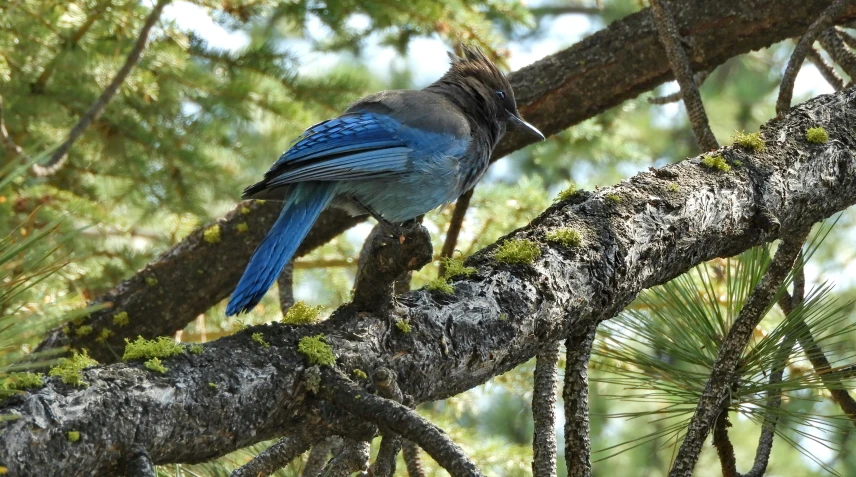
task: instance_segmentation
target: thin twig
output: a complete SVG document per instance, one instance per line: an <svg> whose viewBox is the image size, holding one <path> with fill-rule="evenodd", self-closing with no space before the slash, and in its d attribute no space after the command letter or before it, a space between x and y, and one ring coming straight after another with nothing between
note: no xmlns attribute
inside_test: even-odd
<svg viewBox="0 0 856 477"><path fill-rule="evenodd" d="M277 280L278 289L281 313L285 315L290 308L294 305L295 301L293 289L294 260L290 260L286 265Z"/></svg>
<svg viewBox="0 0 856 477"><path fill-rule="evenodd" d="M411 409L392 400L373 395L352 383L341 372L324 368L323 373L327 397L332 403L358 417L392 430L406 438L415 442L430 455L438 464L449 472L452 477L475 477L484 475L457 444L452 441L446 433Z"/></svg>
<svg viewBox="0 0 856 477"><path fill-rule="evenodd" d="M557 475L556 460L557 451L556 432L556 396L558 377L557 367L559 346L559 342L553 342L537 354L532 399L532 409L534 425L532 470L534 477L553 477Z"/></svg>
<svg viewBox="0 0 856 477"><path fill-rule="evenodd" d="M682 98L682 93L680 89L679 91L660 97L650 97L646 100L651 104L662 105L680 101ZM711 73L708 71L703 71L695 74L694 77L694 81L697 87L700 87Z"/></svg>
<svg viewBox="0 0 856 477"><path fill-rule="evenodd" d="M363 472L367 469L370 450L370 446L368 442L344 438L344 443L340 452L332 459L327 464L320 474L326 477L347 477L356 472Z"/></svg>
<svg viewBox="0 0 856 477"><path fill-rule="evenodd" d="M409 477L426 477L426 472L422 463L419 448L417 444L408 440L404 440L403 445L403 455Z"/></svg>
<svg viewBox="0 0 856 477"><path fill-rule="evenodd" d="M302 477L318 477L321 473L329 459L331 453L338 453L342 445L342 439L337 436L331 436L313 445L310 452L303 470L301 474Z"/></svg>
<svg viewBox="0 0 856 477"><path fill-rule="evenodd" d="M589 426L588 386L588 368L592 347L596 334L596 325L581 330L577 330L568 337L567 344L566 363L563 390L565 420L565 458L569 477L590 477L592 473L590 458L591 449Z"/></svg>
<svg viewBox="0 0 856 477"><path fill-rule="evenodd" d="M834 19L841 14L848 0L837 0L823 11L815 21L801 37L793 51L786 68L781 82L779 94L776 105L777 114L781 116L790 108L796 77L804 61L816 38L825 30L831 26Z"/></svg>
<svg viewBox="0 0 856 477"><path fill-rule="evenodd" d="M845 43L851 48L856 48L856 38L848 32L843 30L838 29L838 32Z"/></svg>
<svg viewBox="0 0 856 477"><path fill-rule="evenodd" d="M47 163L43 165L35 164L32 169L34 175L41 177L49 176L60 170L72 145L100 115L113 98L119 89L141 57L146 45L152 28L159 18L163 10L171 0L158 0L146 20L134 46L128 55L125 62L111 82L98 98L90 107L71 130L66 139L52 154Z"/></svg>
<svg viewBox="0 0 856 477"><path fill-rule="evenodd" d="M721 346L709 379L695 412L688 427L687 432L669 475L673 477L690 477L697 461L704 441L714 424L727 397L739 360L755 329L776 296L779 287L790 271L808 233L807 229L786 234L775 255L759 283L751 293Z"/></svg>
<svg viewBox="0 0 856 477"><path fill-rule="evenodd" d="M396 458L402 447L402 439L400 435L388 429L380 429L383 435L377 456L371 467L370 474L374 477L392 477L395 471L396 465ZM383 367L379 367L373 374L372 378L379 395L383 397L400 403L404 401L404 396L397 383L397 376L395 372L390 369Z"/></svg>
<svg viewBox="0 0 856 477"><path fill-rule="evenodd" d="M681 96L687 109L688 114L695 136L700 148L704 151L715 149L719 147L718 143L710 128L709 123L699 91L693 76L693 72L688 58L681 44L681 38L675 21L664 0L651 0L650 4L654 22L658 31L659 38L665 49L671 68L680 87Z"/></svg>
<svg viewBox="0 0 856 477"><path fill-rule="evenodd" d="M835 70L833 66L827 63L826 61L815 48L811 48L806 57L813 63L820 73L833 89L837 91L844 88L844 81Z"/></svg>
<svg viewBox="0 0 856 477"><path fill-rule="evenodd" d="M440 258L452 257L457 246L458 241L461 229L473 195L474 187L459 197L455 203L455 207L452 215L441 252ZM441 260L439 268L439 277L445 275L445 265Z"/></svg>
<svg viewBox="0 0 856 477"><path fill-rule="evenodd" d="M823 31L819 36L818 40L823 47L829 54L832 60L840 66L852 79L856 77L856 54L850 51L839 35L836 27L830 27Z"/></svg>
<svg viewBox="0 0 856 477"><path fill-rule="evenodd" d="M308 450L312 445L327 437L323 433L309 432L302 432L282 439L261 453L246 464L230 473L230 477L265 477L288 465L291 461Z"/></svg>

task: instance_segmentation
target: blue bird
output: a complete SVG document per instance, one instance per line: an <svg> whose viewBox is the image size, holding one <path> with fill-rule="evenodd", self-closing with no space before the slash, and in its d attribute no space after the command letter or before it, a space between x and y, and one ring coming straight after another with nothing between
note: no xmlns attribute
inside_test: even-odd
<svg viewBox="0 0 856 477"><path fill-rule="evenodd" d="M440 206L453 202L476 183L486 171L492 151L511 124L544 139L543 134L521 118L508 80L478 48L464 46L461 58L450 53L451 66L442 78L422 90L384 91L356 101L339 117L322 122L307 129L273 165L262 180L244 190L243 198L283 200L283 211L253 255L228 304L226 314L230 316L253 309L277 278L323 210L329 206L339 207L355 215L369 214L395 231L395 224L408 221Z"/></svg>

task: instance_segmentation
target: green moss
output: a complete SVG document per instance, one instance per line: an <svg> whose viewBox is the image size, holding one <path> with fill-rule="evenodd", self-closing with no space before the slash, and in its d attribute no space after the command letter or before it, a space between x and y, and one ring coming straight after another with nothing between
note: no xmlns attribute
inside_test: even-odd
<svg viewBox="0 0 856 477"><path fill-rule="evenodd" d="M76 336L81 337L87 336L88 335L92 333L93 329L94 328L90 325L85 325L78 327L75 331Z"/></svg>
<svg viewBox="0 0 856 477"><path fill-rule="evenodd" d="M144 366L151 371L160 373L164 373L168 370L161 362L156 356L144 362Z"/></svg>
<svg viewBox="0 0 856 477"><path fill-rule="evenodd" d="M82 326L89 317L89 315L81 315L76 317L71 320L71 323L76 326Z"/></svg>
<svg viewBox="0 0 856 477"><path fill-rule="evenodd" d="M77 386L87 387L89 384L82 379L81 371L86 368L97 365L97 361L89 357L85 349L81 355L75 351L71 358L61 358L58 364L50 369L49 376L59 377L62 382L66 384Z"/></svg>
<svg viewBox="0 0 856 477"><path fill-rule="evenodd" d="M145 281L148 286L153 287L157 286L159 282L158 282L157 278L153 277L147 277L146 276Z"/></svg>
<svg viewBox="0 0 856 477"><path fill-rule="evenodd" d="M743 162L740 160L733 160L732 163L735 167L741 167L743 166Z"/></svg>
<svg viewBox="0 0 856 477"><path fill-rule="evenodd" d="M79 441L80 437L80 432L78 431L68 431L67 434L67 439L71 442L73 443Z"/></svg>
<svg viewBox="0 0 856 477"><path fill-rule="evenodd" d="M669 182L668 188L670 192L678 192L680 189L679 185L677 183L671 182L670 184Z"/></svg>
<svg viewBox="0 0 856 477"><path fill-rule="evenodd" d="M568 227L561 227L547 232L546 239L551 242L559 243L567 247L577 247L581 245L582 241L581 234L575 229Z"/></svg>
<svg viewBox="0 0 856 477"><path fill-rule="evenodd" d="M731 170L731 166L725 161L721 155L704 155L701 161L701 164L708 168L717 170L721 172L727 172Z"/></svg>
<svg viewBox="0 0 856 477"><path fill-rule="evenodd" d="M243 207L240 209L240 213L244 215L246 215L250 213L251 211L251 209L247 207Z"/></svg>
<svg viewBox="0 0 856 477"><path fill-rule="evenodd" d="M747 134L744 132L735 132L733 139L733 143L743 148L752 150L756 152L764 151L765 147L765 142L760 136L760 132L756 132Z"/></svg>
<svg viewBox="0 0 856 477"><path fill-rule="evenodd" d="M113 331L107 328L103 328L105 329L102 329L99 335L96 339L96 342L103 344L105 344L110 337L114 335Z"/></svg>
<svg viewBox="0 0 856 477"><path fill-rule="evenodd" d="M242 331L247 329L249 327L241 320L235 320L235 325L236 331Z"/></svg>
<svg viewBox="0 0 856 477"><path fill-rule="evenodd" d="M63 326L61 330L63 334L67 336L71 334L71 330L70 326L66 325L64 326Z"/></svg>
<svg viewBox="0 0 856 477"><path fill-rule="evenodd" d="M218 385L216 383L210 382L209 381L208 386L214 389L218 389Z"/></svg>
<svg viewBox="0 0 856 477"><path fill-rule="evenodd" d="M312 324L316 322L319 314L323 310L323 306L311 306L302 301L298 301L284 314L282 321L285 324L294 324L299 325Z"/></svg>
<svg viewBox="0 0 856 477"><path fill-rule="evenodd" d="M563 201L577 196L580 192L575 185L572 184L567 188L558 193L556 199L553 201L556 202Z"/></svg>
<svg viewBox="0 0 856 477"><path fill-rule="evenodd" d="M501 313L499 317L499 320L502 321L506 321L508 317L509 316L505 313Z"/></svg>
<svg viewBox="0 0 856 477"><path fill-rule="evenodd" d="M249 227L247 223L244 222L236 224L236 228L237 232L241 233L245 233L249 231Z"/></svg>
<svg viewBox="0 0 856 477"><path fill-rule="evenodd" d="M441 258L445 269L444 278L449 279L460 276L469 276L478 273L477 269L473 267L465 267L463 264L463 260L457 259L450 257Z"/></svg>
<svg viewBox="0 0 856 477"><path fill-rule="evenodd" d="M494 255L497 261L512 264L531 264L541 253L539 246L534 241L526 239L514 239L503 242L497 249Z"/></svg>
<svg viewBox="0 0 856 477"><path fill-rule="evenodd" d="M219 224L215 224L208 228L203 231L203 238L205 242L213 244L221 242L221 232Z"/></svg>
<svg viewBox="0 0 856 477"><path fill-rule="evenodd" d="M352 371L354 375L361 379L367 379L367 375L363 370L359 369L355 369Z"/></svg>
<svg viewBox="0 0 856 477"><path fill-rule="evenodd" d="M829 139L828 133L825 128L821 127L816 127L807 129L805 137L808 142L817 144L821 144L826 143Z"/></svg>
<svg viewBox="0 0 856 477"><path fill-rule="evenodd" d="M193 344L189 346L188 345L188 350L191 354L198 355L203 353L204 351L204 347L200 344Z"/></svg>
<svg viewBox="0 0 856 477"><path fill-rule="evenodd" d="M113 315L112 320L113 324L122 327L126 326L130 323L130 319L128 314L125 310L121 312Z"/></svg>
<svg viewBox="0 0 856 477"><path fill-rule="evenodd" d="M43 375L42 373L23 372L13 372L6 377L0 385L0 389L7 390L22 390L30 388L38 388L44 386Z"/></svg>
<svg viewBox="0 0 856 477"><path fill-rule="evenodd" d="M300 339L298 345L298 351L306 356L310 363L314 365L320 365L331 366L335 365L335 356L331 346L326 343L326 336L321 334L314 336L308 336Z"/></svg>
<svg viewBox="0 0 856 477"><path fill-rule="evenodd" d="M155 340L147 340L139 336L133 343L126 339L126 347L122 359L126 361L134 359L163 358L179 355L183 352L183 347L178 343L169 337L160 337Z"/></svg>
<svg viewBox="0 0 856 477"><path fill-rule="evenodd" d="M604 196L607 201L613 203L613 204L617 204L622 202L622 198L617 194L607 194Z"/></svg>
<svg viewBox="0 0 856 477"><path fill-rule="evenodd" d="M442 293L453 294L454 292L454 287L448 283L446 279L442 277L438 277L431 280L426 283L425 288L430 290L444 292Z"/></svg>
<svg viewBox="0 0 856 477"><path fill-rule="evenodd" d="M305 370L304 374L303 379L306 389L316 394L320 391L321 385L321 373L320 368L316 365L317 366L312 366Z"/></svg>
<svg viewBox="0 0 856 477"><path fill-rule="evenodd" d="M407 334L412 332L412 327L409 321L410 320L396 320L395 325L397 329L403 333Z"/></svg>
<svg viewBox="0 0 856 477"><path fill-rule="evenodd" d="M263 337L263 334L259 332L251 334L251 339L265 348L269 348L270 347L270 343L266 342Z"/></svg>

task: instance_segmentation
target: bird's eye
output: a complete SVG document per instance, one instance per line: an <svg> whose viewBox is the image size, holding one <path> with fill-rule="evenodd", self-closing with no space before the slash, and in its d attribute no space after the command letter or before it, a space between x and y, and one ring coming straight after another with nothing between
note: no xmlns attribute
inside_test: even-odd
<svg viewBox="0 0 856 477"><path fill-rule="evenodd" d="M500 90L501 91L496 91L497 96L502 100L503 100L507 97L506 96L505 92Z"/></svg>

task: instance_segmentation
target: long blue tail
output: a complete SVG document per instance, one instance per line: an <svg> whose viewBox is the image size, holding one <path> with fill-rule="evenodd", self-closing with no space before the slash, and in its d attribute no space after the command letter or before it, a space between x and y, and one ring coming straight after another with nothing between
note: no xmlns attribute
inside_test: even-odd
<svg viewBox="0 0 856 477"><path fill-rule="evenodd" d="M333 198L335 184L314 182L297 184L285 202L280 216L254 253L228 304L226 311L227 316L250 311L255 307L278 277L286 264L290 260L320 214Z"/></svg>

